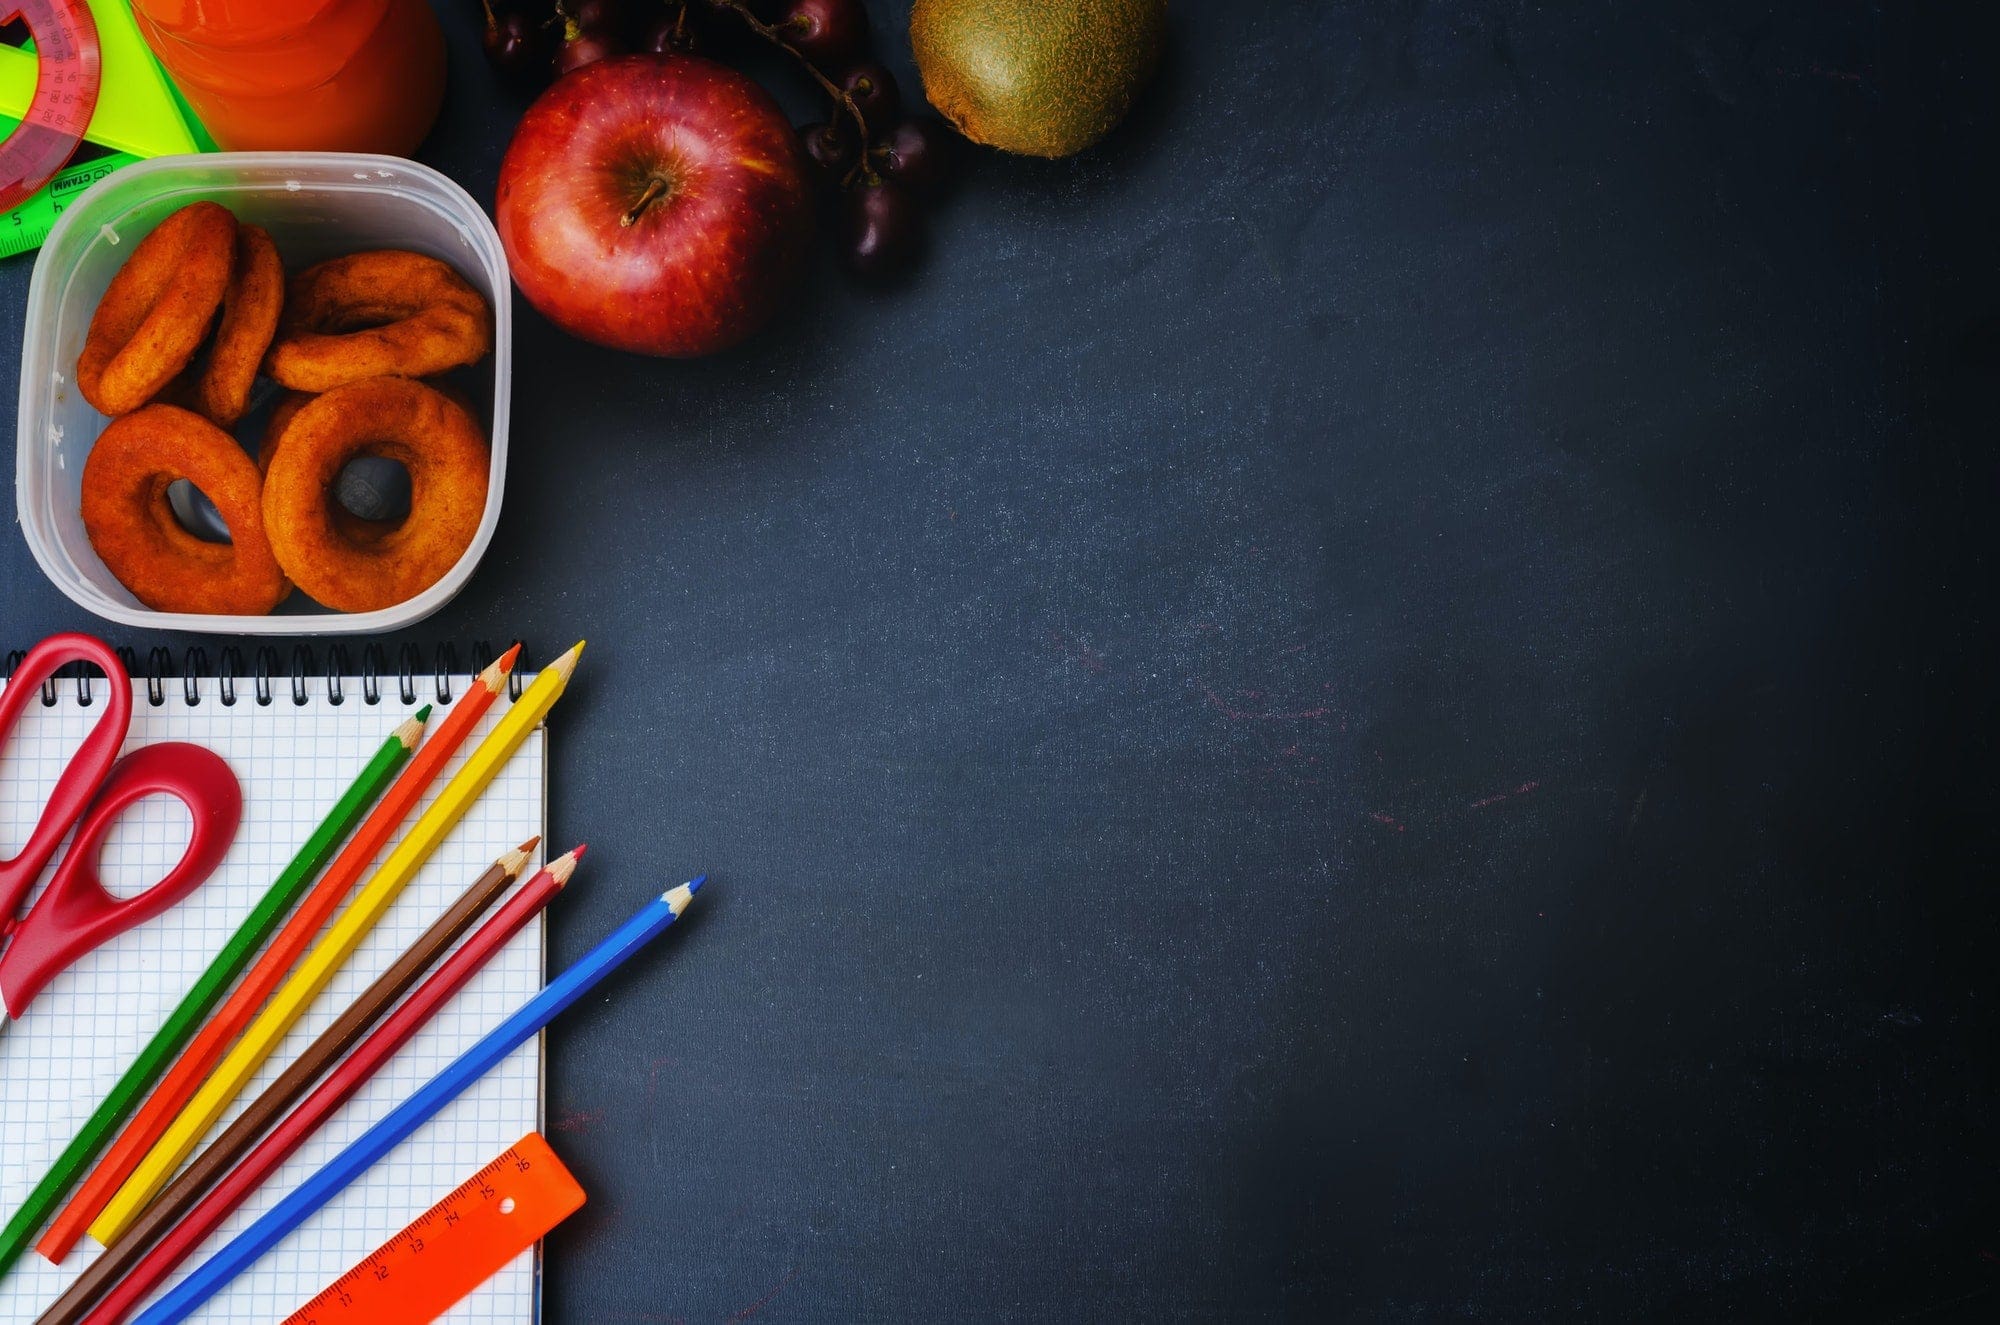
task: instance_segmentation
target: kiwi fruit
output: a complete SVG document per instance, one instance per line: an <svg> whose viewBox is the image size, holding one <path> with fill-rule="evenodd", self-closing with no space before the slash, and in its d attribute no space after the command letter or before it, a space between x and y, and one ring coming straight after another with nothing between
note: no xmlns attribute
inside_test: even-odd
<svg viewBox="0 0 2000 1325"><path fill-rule="evenodd" d="M1051 158L1068 156L1094 144L1125 117L1133 99L1157 67L1165 35L1165 0L916 0L910 23L911 44L929 102L969 139L1011 152Z"/></svg>

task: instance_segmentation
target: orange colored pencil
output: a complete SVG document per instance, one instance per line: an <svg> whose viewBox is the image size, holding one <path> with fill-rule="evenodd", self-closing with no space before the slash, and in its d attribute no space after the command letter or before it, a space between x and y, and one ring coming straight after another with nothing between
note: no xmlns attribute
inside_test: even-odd
<svg viewBox="0 0 2000 1325"><path fill-rule="evenodd" d="M399 825L408 816L504 688L520 651L517 644L483 671L426 742L210 1022L203 1027L132 1118L36 1246L49 1261L60 1263L189 1101L210 1072L280 984Z"/></svg>

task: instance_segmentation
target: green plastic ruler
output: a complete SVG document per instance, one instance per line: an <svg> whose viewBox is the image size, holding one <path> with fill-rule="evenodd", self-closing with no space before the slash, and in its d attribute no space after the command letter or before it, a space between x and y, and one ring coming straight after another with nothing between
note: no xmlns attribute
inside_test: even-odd
<svg viewBox="0 0 2000 1325"><path fill-rule="evenodd" d="M49 184L31 196L19 206L0 215L0 259L35 249L43 243L56 218L69 202L95 181L141 158L127 153L110 153L86 162L67 166L50 180Z"/></svg>

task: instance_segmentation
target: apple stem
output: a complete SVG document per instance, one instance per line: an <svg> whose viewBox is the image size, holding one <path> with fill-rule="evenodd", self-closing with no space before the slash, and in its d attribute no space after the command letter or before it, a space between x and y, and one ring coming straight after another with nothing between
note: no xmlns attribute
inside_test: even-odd
<svg viewBox="0 0 2000 1325"><path fill-rule="evenodd" d="M721 6L736 14L743 23L766 40L790 54L831 99L852 118L858 134L859 148L856 164L841 181L844 188L859 176L874 183L874 174L869 165L870 142L866 120L853 98L831 80L805 56L784 40L777 27L763 23L753 14L742 0L714 0Z"/></svg>
<svg viewBox="0 0 2000 1325"><path fill-rule="evenodd" d="M621 227L628 227L634 224L650 204L667 191L670 186L668 181L656 175L649 179L646 188L633 207L624 214L620 222Z"/></svg>

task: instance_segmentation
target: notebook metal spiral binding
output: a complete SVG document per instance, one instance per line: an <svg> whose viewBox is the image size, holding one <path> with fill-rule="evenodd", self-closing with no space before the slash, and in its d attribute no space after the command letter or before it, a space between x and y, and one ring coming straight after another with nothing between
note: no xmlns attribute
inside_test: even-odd
<svg viewBox="0 0 2000 1325"><path fill-rule="evenodd" d="M259 707L274 703L274 677L286 676L291 703L301 706L309 702L313 678L320 678L329 702L338 706L346 701L345 678L352 674L347 646L336 642L327 646L323 666L309 645L294 645L289 666L282 671L278 649L268 645L256 647L253 668L246 674L242 649L234 645L221 648L217 667L211 669L207 650L199 645L189 646L177 667L173 651L163 645L150 648L143 668L129 645L116 650L130 675L144 682L146 703L155 708L167 704L171 681L180 680L180 701L193 708L203 703L205 683L215 680L214 697L227 708L240 701L239 680L250 680L249 695ZM472 645L470 673L460 673L458 649L448 642L435 646L429 670L439 704L452 702L454 675L475 675L489 665L496 654L486 640L479 640ZM101 671L83 664L70 664L41 685L41 703L46 707L58 703L60 682L71 683L79 707L90 707ZM381 644L369 643L361 651L361 701L370 707L383 703L386 654ZM405 707L417 704L424 650L412 642L399 646L396 695ZM520 698L527 659L525 648L507 686L511 700ZM7 652L0 676L10 680L27 655L23 649Z"/></svg>
<svg viewBox="0 0 2000 1325"><path fill-rule="evenodd" d="M344 646L337 643L329 646L325 676L329 702L337 707L345 701L343 678L348 669L348 657Z"/></svg>

